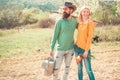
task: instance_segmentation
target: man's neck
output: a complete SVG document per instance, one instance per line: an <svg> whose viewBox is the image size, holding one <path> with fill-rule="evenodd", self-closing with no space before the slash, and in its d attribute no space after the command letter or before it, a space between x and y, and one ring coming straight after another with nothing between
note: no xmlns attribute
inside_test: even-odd
<svg viewBox="0 0 120 80"><path fill-rule="evenodd" d="M71 14L67 19L68 20L70 20L72 18Z"/></svg>

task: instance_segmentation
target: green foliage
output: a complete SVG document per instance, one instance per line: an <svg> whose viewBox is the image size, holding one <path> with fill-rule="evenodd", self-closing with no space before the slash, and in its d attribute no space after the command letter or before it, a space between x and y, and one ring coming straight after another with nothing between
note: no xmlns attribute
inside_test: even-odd
<svg viewBox="0 0 120 80"><path fill-rule="evenodd" d="M54 0L33 0L35 1L29 0L0 0L0 28L5 28L9 29L10 28L14 28L15 26L19 26L28 24L32 24L38 22L38 20L40 24L40 20L44 19L43 20L44 22L42 23L46 23L45 22L46 19L49 15L51 15L44 11L49 10L57 10L62 6L64 5L65 0L58 0L60 1ZM84 5L88 6L92 9L90 10L94 13L92 13L92 17L103 22L105 25L110 24L120 24L120 2L115 1L111 1L101 0L97 1L91 0L93 1L87 0L88 1L83 0L85 1L74 0L70 0L72 3L73 1L73 3L78 5L78 10L77 8L76 12L79 12L80 9L79 8ZM80 4L82 5L79 5Z"/></svg>
<svg viewBox="0 0 120 80"><path fill-rule="evenodd" d="M26 1L23 3L25 6L25 8L33 8L33 7L41 9L42 11L49 10L56 10L60 7L57 6L59 5L55 6L56 5L51 2L53 1Z"/></svg>
<svg viewBox="0 0 120 80"><path fill-rule="evenodd" d="M56 7L51 3L50 2L44 5L38 5L39 8L44 11L47 10L55 10L59 8L57 7Z"/></svg>
<svg viewBox="0 0 120 80"><path fill-rule="evenodd" d="M46 1L46 2L41 4L41 3L40 4L38 0L37 2L37 0L35 1L21 0L22 1L18 0L1 0L0 3L0 11L1 9L0 14L0 28L8 28L6 29L14 28L14 27L28 24L32 24L38 22L40 20L48 17L48 13L44 11L47 10L52 10L57 8L51 3L52 2ZM45 1L40 1L41 2L43 2Z"/></svg>
<svg viewBox="0 0 120 80"><path fill-rule="evenodd" d="M20 23L25 25L26 24L30 24L35 23L39 20L35 17L39 15L39 10L35 8L30 8L32 9L24 9L21 16Z"/></svg>
<svg viewBox="0 0 120 80"><path fill-rule="evenodd" d="M120 4L115 1L99 1L99 5L100 5L96 11L95 12L94 14L93 12L93 17L95 17L97 19L102 21L104 25L105 23L105 25L108 24L115 24L113 25L117 24L120 24L120 18L119 20L120 14L119 16L117 12L119 12L118 9L119 7L116 6Z"/></svg>
<svg viewBox="0 0 120 80"><path fill-rule="evenodd" d="M19 19L20 11L17 10L13 11L12 11L9 9L5 10L2 10L0 14L0 28L4 28L9 29L19 25L19 21L20 17Z"/></svg>
<svg viewBox="0 0 120 80"><path fill-rule="evenodd" d="M30 24L38 22L38 21L48 17L48 13L46 12L44 12L40 10L37 8L31 8L29 9L24 9L22 15L21 16L20 23L23 24Z"/></svg>
<svg viewBox="0 0 120 80"><path fill-rule="evenodd" d="M46 12L44 12L40 10L37 8L29 8L31 9L18 10L14 10L12 11L11 9L3 10L1 11L0 16L0 28L6 28L7 29L14 28L14 27L23 25L36 23L37 22L42 19L47 18L49 14Z"/></svg>
<svg viewBox="0 0 120 80"><path fill-rule="evenodd" d="M117 6L117 11L116 11L119 16L120 14L120 2L117 2L116 8Z"/></svg>
<svg viewBox="0 0 120 80"><path fill-rule="evenodd" d="M93 17L97 20L102 20L102 14L103 12L101 7L99 7L93 14L92 12L92 17Z"/></svg>
<svg viewBox="0 0 120 80"><path fill-rule="evenodd" d="M107 25L109 26L97 27L95 30L95 35L99 36L99 40L102 41L120 41L120 33L119 35L120 31L120 25L116 26L115 26Z"/></svg>
<svg viewBox="0 0 120 80"><path fill-rule="evenodd" d="M55 22L53 19L49 18L47 18L40 20L38 23L38 27L43 28L50 28L54 26Z"/></svg>

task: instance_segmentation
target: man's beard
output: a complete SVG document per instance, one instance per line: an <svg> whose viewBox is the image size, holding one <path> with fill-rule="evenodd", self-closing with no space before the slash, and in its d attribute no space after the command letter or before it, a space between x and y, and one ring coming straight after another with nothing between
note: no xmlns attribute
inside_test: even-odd
<svg viewBox="0 0 120 80"><path fill-rule="evenodd" d="M70 13L68 13L64 12L63 15L63 19L67 19L70 15Z"/></svg>

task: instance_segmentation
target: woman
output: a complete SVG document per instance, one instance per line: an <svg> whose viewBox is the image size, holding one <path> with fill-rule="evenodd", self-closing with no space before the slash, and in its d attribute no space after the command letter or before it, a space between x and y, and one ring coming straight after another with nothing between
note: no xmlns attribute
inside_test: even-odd
<svg viewBox="0 0 120 80"><path fill-rule="evenodd" d="M91 58L89 57L91 54L90 47L94 31L94 25L93 21L89 19L90 15L90 9L87 7L82 7L80 11L79 18L78 30L78 34L75 46L74 47L76 55L77 58L78 68L78 80L83 80L83 73L82 68L83 70L83 65L82 61L84 61L85 67L88 74L90 80L95 80L93 72L91 66ZM79 58L81 58L82 56L82 59L78 59Z"/></svg>

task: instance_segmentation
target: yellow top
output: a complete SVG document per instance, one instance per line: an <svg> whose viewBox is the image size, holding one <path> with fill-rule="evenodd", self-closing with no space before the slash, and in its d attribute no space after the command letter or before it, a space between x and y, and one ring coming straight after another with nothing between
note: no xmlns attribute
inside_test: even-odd
<svg viewBox="0 0 120 80"><path fill-rule="evenodd" d="M91 20L89 20L88 23L79 22L78 28L78 32L76 44L77 46L85 50L86 51L87 51L91 48L90 47L91 44L94 31L94 22Z"/></svg>

